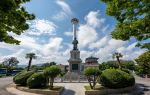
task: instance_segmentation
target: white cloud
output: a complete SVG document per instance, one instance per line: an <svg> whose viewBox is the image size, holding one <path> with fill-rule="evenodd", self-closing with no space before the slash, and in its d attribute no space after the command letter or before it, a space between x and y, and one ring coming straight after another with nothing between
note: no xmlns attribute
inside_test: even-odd
<svg viewBox="0 0 150 95"><path fill-rule="evenodd" d="M100 18L99 13L99 11L90 11L85 17L86 22L85 24L81 24L79 27L78 35L79 41L79 45L82 49L83 48L87 47L93 43L97 40L98 40L98 36L99 34L97 32L97 28L102 26L102 25L105 21L105 19L104 18Z"/></svg>
<svg viewBox="0 0 150 95"><path fill-rule="evenodd" d="M99 16L99 11L93 11L89 12L89 13L85 18L85 19L87 22L87 24L93 27L98 27L105 22L105 19L103 18L99 19L100 15Z"/></svg>
<svg viewBox="0 0 150 95"><path fill-rule="evenodd" d="M73 36L73 32L64 32L64 35L69 36Z"/></svg>
<svg viewBox="0 0 150 95"><path fill-rule="evenodd" d="M30 28L27 33L30 35L32 35L39 36L44 34L49 35L55 35L56 30L55 32L57 26L52 22L47 20L42 19L44 20L37 19L35 20L34 20L30 22L29 21Z"/></svg>
<svg viewBox="0 0 150 95"><path fill-rule="evenodd" d="M80 47L83 48L87 46L91 43L95 41L97 39L97 35L98 35L95 29L91 27L90 27L87 25L81 25L79 28L78 34L79 44Z"/></svg>
<svg viewBox="0 0 150 95"><path fill-rule="evenodd" d="M44 45L42 49L43 49L42 52L44 55L49 55L57 53L59 50L60 49L62 48L61 44L63 40L64 39L60 38L56 37L58 38L51 38L48 44Z"/></svg>
<svg viewBox="0 0 150 95"><path fill-rule="evenodd" d="M58 5L61 7L61 12L60 10L58 14L57 12L57 14L53 16L53 19L60 20L64 20L62 19L67 18L73 15L73 14L70 7L65 1L61 0L57 0L56 3Z"/></svg>
<svg viewBox="0 0 150 95"><path fill-rule="evenodd" d="M108 44L108 40L111 39L107 36L104 37L93 43L90 43L92 44L88 47L92 49L95 48L100 48Z"/></svg>

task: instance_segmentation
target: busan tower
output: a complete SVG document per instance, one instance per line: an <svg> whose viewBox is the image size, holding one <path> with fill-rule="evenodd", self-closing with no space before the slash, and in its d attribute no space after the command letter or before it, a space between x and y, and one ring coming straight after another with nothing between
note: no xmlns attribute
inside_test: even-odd
<svg viewBox="0 0 150 95"><path fill-rule="evenodd" d="M72 45L73 43L73 48L70 52L70 59L68 60L69 64L69 72L75 72L80 73L81 69L81 63L82 61L80 57L80 52L78 48L77 32L76 30L78 29L76 29L79 22L80 21L76 18L73 18L71 21L71 22L73 26L73 35L74 33L73 38Z"/></svg>

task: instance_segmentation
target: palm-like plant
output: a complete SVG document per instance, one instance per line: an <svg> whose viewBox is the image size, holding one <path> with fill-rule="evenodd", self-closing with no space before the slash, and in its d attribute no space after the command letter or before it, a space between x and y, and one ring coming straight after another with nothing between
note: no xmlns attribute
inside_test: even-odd
<svg viewBox="0 0 150 95"><path fill-rule="evenodd" d="M35 53L27 53L26 56L26 58L29 58L29 63L28 64L27 71L29 71L31 66L32 60L32 59L36 59L37 57Z"/></svg>
<svg viewBox="0 0 150 95"><path fill-rule="evenodd" d="M120 58L124 56L120 53L116 52L115 52L112 57L113 57L114 60L116 58L117 59L119 68L121 69L121 65Z"/></svg>

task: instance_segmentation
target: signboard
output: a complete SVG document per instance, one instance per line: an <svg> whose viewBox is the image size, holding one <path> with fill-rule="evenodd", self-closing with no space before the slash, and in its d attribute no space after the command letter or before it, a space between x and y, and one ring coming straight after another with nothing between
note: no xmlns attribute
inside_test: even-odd
<svg viewBox="0 0 150 95"><path fill-rule="evenodd" d="M72 64L72 68L73 72L74 70L78 70L78 64Z"/></svg>

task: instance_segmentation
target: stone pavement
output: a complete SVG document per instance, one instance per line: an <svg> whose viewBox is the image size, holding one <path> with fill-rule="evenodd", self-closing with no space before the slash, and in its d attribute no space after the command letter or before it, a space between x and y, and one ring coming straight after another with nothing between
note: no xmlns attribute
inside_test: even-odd
<svg viewBox="0 0 150 95"><path fill-rule="evenodd" d="M65 86L65 88L62 94L63 95L85 95L84 90L85 92L84 86L89 84L87 83L56 83L53 85L64 86Z"/></svg>
<svg viewBox="0 0 150 95"><path fill-rule="evenodd" d="M42 94L37 94L26 92L25 92L18 90L12 86L8 86L6 89L7 91L15 95L40 95Z"/></svg>

